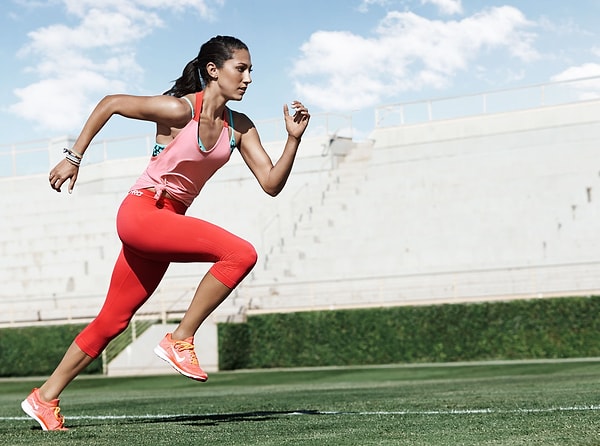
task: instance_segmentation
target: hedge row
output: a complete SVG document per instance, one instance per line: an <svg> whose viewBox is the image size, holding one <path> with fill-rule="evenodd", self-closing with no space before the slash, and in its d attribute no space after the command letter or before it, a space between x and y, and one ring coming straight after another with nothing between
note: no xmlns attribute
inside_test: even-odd
<svg viewBox="0 0 600 446"><path fill-rule="evenodd" d="M452 304L441 305L259 315L249 317L245 324L219 324L219 353L221 369L346 365L510 359L538 359L600 356L600 297L594 296L484 303Z"/></svg>
<svg viewBox="0 0 600 446"><path fill-rule="evenodd" d="M41 376L50 375L77 334L85 327L81 325L65 325L63 326L28 327L20 328L9 328L0 330L0 376L4 377L17 376ZM86 373L98 373L102 371L101 360L96 360L86 369Z"/></svg>
<svg viewBox="0 0 600 446"><path fill-rule="evenodd" d="M255 368L431 362L507 359L538 359L600 356L600 296L484 303L458 304L275 314L252 316L244 324L219 324L219 348L220 368L224 370ZM84 326L78 325L0 329L0 376L30 376L47 375L52 372L75 337ZM103 367L98 359L87 368L86 373L100 373Z"/></svg>

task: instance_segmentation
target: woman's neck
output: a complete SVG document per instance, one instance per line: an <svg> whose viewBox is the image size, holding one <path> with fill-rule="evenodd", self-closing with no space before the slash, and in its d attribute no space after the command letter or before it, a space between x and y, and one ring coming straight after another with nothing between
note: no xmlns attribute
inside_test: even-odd
<svg viewBox="0 0 600 446"><path fill-rule="evenodd" d="M220 93L216 88L212 88L211 88L210 84L204 91L203 96L201 115L211 119L218 119L222 117L224 112L225 106L227 101Z"/></svg>

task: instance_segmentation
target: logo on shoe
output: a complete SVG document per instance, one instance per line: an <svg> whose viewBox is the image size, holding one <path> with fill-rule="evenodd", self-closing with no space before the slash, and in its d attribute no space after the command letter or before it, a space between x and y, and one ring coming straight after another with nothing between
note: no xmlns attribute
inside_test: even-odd
<svg viewBox="0 0 600 446"><path fill-rule="evenodd" d="M175 359L180 363L184 361L185 360L185 356L179 356L177 353L177 351L173 346L172 349Z"/></svg>
<svg viewBox="0 0 600 446"><path fill-rule="evenodd" d="M35 400L35 399L31 398L33 399L31 400L34 410L39 410L39 406Z"/></svg>

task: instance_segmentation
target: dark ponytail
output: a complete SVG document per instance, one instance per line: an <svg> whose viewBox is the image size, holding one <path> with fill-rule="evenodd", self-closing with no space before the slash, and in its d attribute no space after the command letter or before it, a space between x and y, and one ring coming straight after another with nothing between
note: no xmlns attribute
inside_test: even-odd
<svg viewBox="0 0 600 446"><path fill-rule="evenodd" d="M180 97L203 90L205 85L211 80L206 68L207 64L211 62L215 64L220 69L226 61L232 58L234 50L248 50L248 47L240 40L234 37L228 36L215 36L201 46L198 56L186 65L180 78L177 79L172 87L163 94L178 97Z"/></svg>

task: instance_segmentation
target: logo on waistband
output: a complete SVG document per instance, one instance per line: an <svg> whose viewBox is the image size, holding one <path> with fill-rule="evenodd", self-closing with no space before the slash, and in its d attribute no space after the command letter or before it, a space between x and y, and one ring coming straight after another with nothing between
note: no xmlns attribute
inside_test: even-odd
<svg viewBox="0 0 600 446"><path fill-rule="evenodd" d="M128 193L135 196L139 196L138 197L143 195L143 193L141 191L137 190L130 190Z"/></svg>

